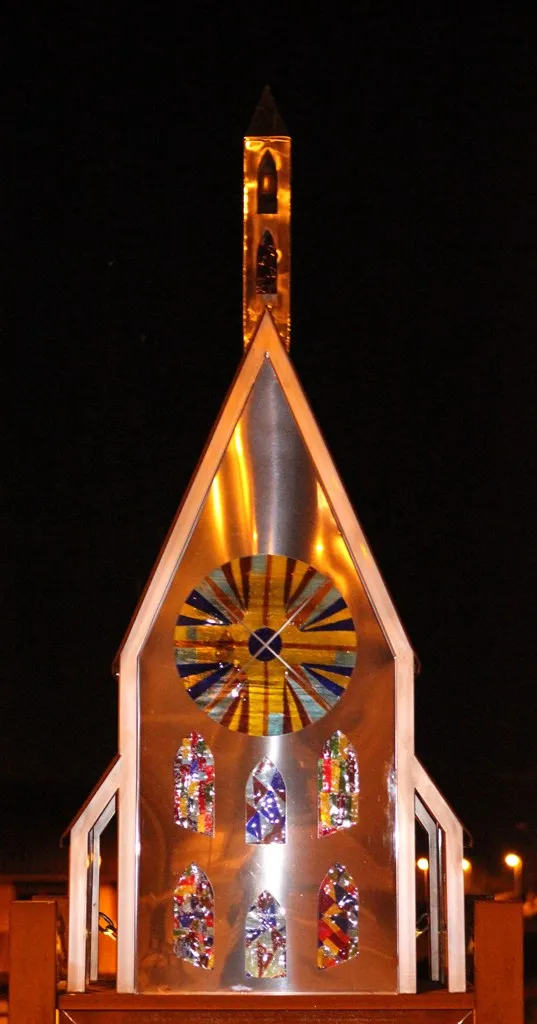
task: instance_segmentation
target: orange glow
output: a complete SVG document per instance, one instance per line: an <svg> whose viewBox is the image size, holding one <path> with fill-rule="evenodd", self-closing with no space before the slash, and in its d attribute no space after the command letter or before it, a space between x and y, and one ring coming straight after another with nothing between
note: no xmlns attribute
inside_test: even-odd
<svg viewBox="0 0 537 1024"><path fill-rule="evenodd" d="M213 506L214 517L216 528L220 539L222 542L224 529L224 522L222 498L218 473L214 478L211 489L211 495Z"/></svg>
<svg viewBox="0 0 537 1024"><path fill-rule="evenodd" d="M290 341L290 219L291 197L291 141L289 137L266 136L260 137L246 137L244 141L243 268L243 324L244 346L248 347L260 319L269 306L277 331L288 350ZM277 294L268 299L256 290L257 253L260 241L266 229L270 230L278 256ZM259 166L268 149L277 168L277 213L257 213L257 194ZM261 182L261 194L270 194L275 183L271 175L263 174Z"/></svg>
<svg viewBox="0 0 537 1024"><path fill-rule="evenodd" d="M417 860L417 865L416 865L418 869L424 872L428 871L429 865L428 858L422 857Z"/></svg>
<svg viewBox="0 0 537 1024"><path fill-rule="evenodd" d="M235 429L234 436L234 440L237 457L237 461L240 477L243 508L247 525L250 527L251 523L251 505L250 482L245 459L241 425L239 422Z"/></svg>
<svg viewBox="0 0 537 1024"><path fill-rule="evenodd" d="M240 423L238 423L235 429L234 435L235 445L237 453L238 459L243 462L244 459L244 451L242 439L242 431Z"/></svg>
<svg viewBox="0 0 537 1024"><path fill-rule="evenodd" d="M329 506L323 488L317 480L316 491L317 489L317 505L319 510L325 511L329 509Z"/></svg>
<svg viewBox="0 0 537 1024"><path fill-rule="evenodd" d="M471 863L468 859L464 858L462 860L462 869L464 873L466 873L470 871L472 866Z"/></svg>
<svg viewBox="0 0 537 1024"><path fill-rule="evenodd" d="M511 868L516 868L518 867L523 863L519 855L515 853L508 853L505 857L505 864Z"/></svg>

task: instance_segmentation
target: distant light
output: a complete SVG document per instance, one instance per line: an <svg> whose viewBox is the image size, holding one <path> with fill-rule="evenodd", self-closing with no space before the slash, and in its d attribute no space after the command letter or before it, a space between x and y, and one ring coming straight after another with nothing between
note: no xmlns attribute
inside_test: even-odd
<svg viewBox="0 0 537 1024"><path fill-rule="evenodd" d="M462 869L464 873L470 871L472 866L470 861L468 859L464 858L462 860Z"/></svg>
<svg viewBox="0 0 537 1024"><path fill-rule="evenodd" d="M428 871L429 865L428 858L422 857L417 860L417 868L423 872Z"/></svg>
<svg viewBox="0 0 537 1024"><path fill-rule="evenodd" d="M515 868L521 865L522 861L519 855L515 853L508 853L505 857L505 862L507 866L511 868Z"/></svg>

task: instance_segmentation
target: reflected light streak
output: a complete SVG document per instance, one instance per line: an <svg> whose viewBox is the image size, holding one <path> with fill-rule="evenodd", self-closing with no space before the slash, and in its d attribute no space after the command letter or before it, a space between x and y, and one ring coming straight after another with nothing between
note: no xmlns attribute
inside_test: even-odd
<svg viewBox="0 0 537 1024"><path fill-rule="evenodd" d="M327 535L330 531L330 527L333 525L331 521L330 510L322 487L318 480L316 484L317 502L317 530L315 538L314 547L315 553L319 556L323 555L326 547ZM327 517L326 513L330 514Z"/></svg>
<svg viewBox="0 0 537 1024"><path fill-rule="evenodd" d="M214 521L220 542L223 543L224 535L224 520L222 496L219 477L218 473L214 478L211 489L211 496L213 507L213 511Z"/></svg>
<svg viewBox="0 0 537 1024"><path fill-rule="evenodd" d="M262 880L261 888L266 888L278 901L285 913L284 869L289 852L286 856L286 848L289 841L289 831L286 844L268 844L260 847ZM280 757L282 736L268 737L267 744L268 750L267 755L276 767L280 770Z"/></svg>
<svg viewBox="0 0 537 1024"><path fill-rule="evenodd" d="M340 571L336 566L338 564L337 559L344 558L351 567L351 571L354 570L344 539L339 533L331 541L330 546L335 557L331 557L329 566L325 564L324 569L333 581L343 596L348 592L348 577L345 573Z"/></svg>
<svg viewBox="0 0 537 1024"><path fill-rule="evenodd" d="M316 487L317 491L317 506L320 511L324 511L329 510L329 506L323 489L320 483L317 481Z"/></svg>
<svg viewBox="0 0 537 1024"><path fill-rule="evenodd" d="M343 561L341 577L335 570L331 570L331 575L336 579L340 578L342 581L339 588L344 595L345 591L345 580L349 573L355 574L356 570L351 556L344 538L338 533L333 540L333 548L335 549L336 557Z"/></svg>
<svg viewBox="0 0 537 1024"><path fill-rule="evenodd" d="M252 514L252 508L249 477L245 459L241 425L239 422L235 429L234 436L234 440L237 456L242 497L243 511L245 516L247 528L251 530Z"/></svg>
<svg viewBox="0 0 537 1024"><path fill-rule="evenodd" d="M259 138L252 136L246 137L244 141L246 150L248 151L257 152L264 148L266 144L265 138Z"/></svg>

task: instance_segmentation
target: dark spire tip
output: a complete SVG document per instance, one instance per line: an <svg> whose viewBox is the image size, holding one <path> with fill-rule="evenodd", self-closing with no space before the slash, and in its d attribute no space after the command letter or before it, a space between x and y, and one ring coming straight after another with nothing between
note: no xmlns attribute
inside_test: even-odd
<svg viewBox="0 0 537 1024"><path fill-rule="evenodd" d="M247 136L288 136L288 132L275 103L268 83L264 88L247 132Z"/></svg>

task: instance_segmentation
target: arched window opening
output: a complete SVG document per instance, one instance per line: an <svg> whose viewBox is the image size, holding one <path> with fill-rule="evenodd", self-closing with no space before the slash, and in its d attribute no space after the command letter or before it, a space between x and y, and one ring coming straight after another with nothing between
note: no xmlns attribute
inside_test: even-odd
<svg viewBox="0 0 537 1024"><path fill-rule="evenodd" d="M246 810L245 843L250 844L283 844L286 840L286 787L280 772L271 760L265 756L255 767L248 778L246 789Z"/></svg>
<svg viewBox="0 0 537 1024"><path fill-rule="evenodd" d="M322 755L318 762L318 837L330 835L341 829L348 828L358 823L358 806L359 784L356 752L354 747L341 731L336 730L323 746Z"/></svg>
<svg viewBox="0 0 537 1024"><path fill-rule="evenodd" d="M210 970L214 969L214 892L209 880L201 868L194 863L189 865L178 880L174 893L174 913L173 948L175 956L191 963L195 966Z"/></svg>
<svg viewBox="0 0 537 1024"><path fill-rule="evenodd" d="M245 972L248 977L257 978L277 978L286 976L286 933L285 916L278 901L265 889L250 908L246 917L245 938Z"/></svg>
<svg viewBox="0 0 537 1024"><path fill-rule="evenodd" d="M336 862L329 870L323 879L319 892L318 915L318 936L317 967L322 970L350 960L358 955L358 889L352 877L343 865Z"/></svg>
<svg viewBox="0 0 537 1024"><path fill-rule="evenodd" d="M268 230L264 230L257 252L256 287L257 293L266 296L275 296L277 293L277 252L272 234Z"/></svg>
<svg viewBox="0 0 537 1024"><path fill-rule="evenodd" d="M174 805L175 823L188 830L214 836L214 803L215 789L214 758L210 749L203 737L195 731L183 738L174 761Z"/></svg>
<svg viewBox="0 0 537 1024"><path fill-rule="evenodd" d="M257 180L257 214L273 214L278 212L278 175L274 159L270 151L267 148L259 164Z"/></svg>

